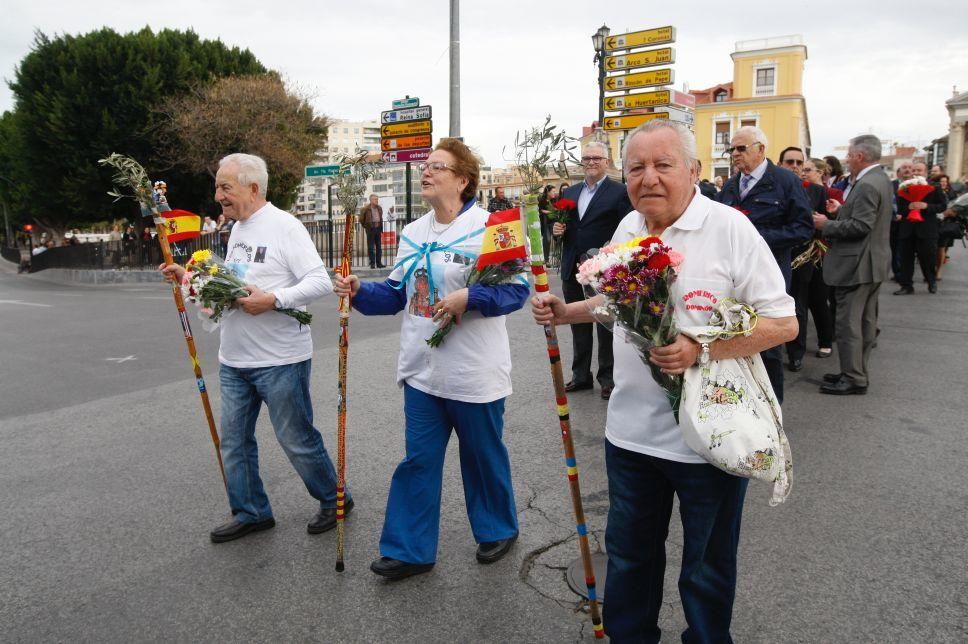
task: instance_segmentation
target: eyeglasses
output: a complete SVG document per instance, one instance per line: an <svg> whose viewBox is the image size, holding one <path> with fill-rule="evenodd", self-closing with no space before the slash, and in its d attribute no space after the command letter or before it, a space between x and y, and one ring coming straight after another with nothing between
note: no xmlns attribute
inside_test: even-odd
<svg viewBox="0 0 968 644"><path fill-rule="evenodd" d="M795 159L785 159L782 163L783 165L794 166L803 166L804 162L803 160Z"/></svg>
<svg viewBox="0 0 968 644"><path fill-rule="evenodd" d="M746 145L738 145L726 148L723 154L730 155L735 152L744 153L753 145L763 145L759 142L753 142L752 144Z"/></svg>
<svg viewBox="0 0 968 644"><path fill-rule="evenodd" d="M444 170L449 170L454 171L454 168L443 162L431 162L427 163L420 163L417 167L420 173L429 170L433 175Z"/></svg>
<svg viewBox="0 0 968 644"><path fill-rule="evenodd" d="M585 156L581 157L582 164L595 163L605 161L608 157L596 156Z"/></svg>

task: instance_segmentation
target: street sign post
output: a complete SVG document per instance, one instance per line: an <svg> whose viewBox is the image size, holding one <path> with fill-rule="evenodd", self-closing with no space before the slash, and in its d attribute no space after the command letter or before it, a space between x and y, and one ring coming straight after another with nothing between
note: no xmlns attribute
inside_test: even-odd
<svg viewBox="0 0 968 644"><path fill-rule="evenodd" d="M657 28L605 37L605 51L611 51L673 43L676 35L675 28L671 26Z"/></svg>
<svg viewBox="0 0 968 644"><path fill-rule="evenodd" d="M606 131L625 130L629 130L634 129L642 124L655 119L664 118L669 118L669 114L663 111L651 113L606 117L604 121L604 128Z"/></svg>
<svg viewBox="0 0 968 644"><path fill-rule="evenodd" d="M655 66L665 64L673 64L675 61L675 48L667 47L658 49L606 57L605 62L606 71L616 71L624 69L629 69Z"/></svg>
<svg viewBox="0 0 968 644"><path fill-rule="evenodd" d="M674 71L670 67L665 69L661 69L608 77L604 81L604 91L611 92L643 87L649 87L666 85L674 83Z"/></svg>
<svg viewBox="0 0 968 644"><path fill-rule="evenodd" d="M394 110L401 109L411 108L419 106L419 98L407 96L403 99L392 100L392 107Z"/></svg>
<svg viewBox="0 0 968 644"><path fill-rule="evenodd" d="M385 152L395 150L401 150L430 147L432 142L432 137L428 134L423 135L407 136L392 138L381 138L381 149Z"/></svg>
<svg viewBox="0 0 968 644"><path fill-rule="evenodd" d="M427 160L433 150L429 147L409 150L390 151L382 153L382 160L387 163L401 163L422 162Z"/></svg>
<svg viewBox="0 0 968 644"><path fill-rule="evenodd" d="M309 178L314 177L323 177L338 176L340 167L337 163L336 165L325 165L305 166L305 177Z"/></svg>
<svg viewBox="0 0 968 644"><path fill-rule="evenodd" d="M423 134L428 134L432 132L432 120L422 120L420 121L411 121L399 123L386 124L381 126L381 137L385 138Z"/></svg>
<svg viewBox="0 0 968 644"><path fill-rule="evenodd" d="M383 124L392 123L397 123L409 121L432 119L432 113L431 106L426 105L412 108L387 111L381 112L381 121Z"/></svg>

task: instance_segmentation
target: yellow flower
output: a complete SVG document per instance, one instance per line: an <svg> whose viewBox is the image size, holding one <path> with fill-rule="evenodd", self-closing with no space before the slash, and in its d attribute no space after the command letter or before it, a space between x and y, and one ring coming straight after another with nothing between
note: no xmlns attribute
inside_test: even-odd
<svg viewBox="0 0 968 644"><path fill-rule="evenodd" d="M218 266L214 264L208 269L209 274L215 276L218 272Z"/></svg>
<svg viewBox="0 0 968 644"><path fill-rule="evenodd" d="M200 250L193 253L192 258L193 262L199 263L210 259L212 254L210 250Z"/></svg>

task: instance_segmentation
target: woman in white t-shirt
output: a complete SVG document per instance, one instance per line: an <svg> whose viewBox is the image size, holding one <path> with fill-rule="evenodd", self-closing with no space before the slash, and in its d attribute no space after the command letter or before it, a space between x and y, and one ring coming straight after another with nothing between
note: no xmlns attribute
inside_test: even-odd
<svg viewBox="0 0 968 644"><path fill-rule="evenodd" d="M422 196L434 209L404 228L394 268L386 282L361 283L356 276L337 277L334 289L342 297L352 293L352 306L365 315L392 315L403 311L397 381L403 388L406 426L406 455L392 478L380 546L381 557L371 564L372 572L392 580L428 571L434 566L438 538L443 462L451 430L457 432L466 506L474 537L479 544L476 555L479 563L491 563L506 555L518 532L508 453L502 439L504 400L511 393L510 354L504 316L522 307L530 291L525 277L507 285L464 287L467 271L472 270L481 249L488 212L477 206L475 199L480 173L477 158L461 141L444 138L420 168ZM452 318L459 322L439 347L431 348L426 342L440 324Z"/></svg>

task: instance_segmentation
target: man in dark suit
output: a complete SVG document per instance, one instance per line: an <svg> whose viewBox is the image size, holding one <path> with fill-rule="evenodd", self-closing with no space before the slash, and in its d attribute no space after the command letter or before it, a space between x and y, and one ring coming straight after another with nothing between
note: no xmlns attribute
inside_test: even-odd
<svg viewBox="0 0 968 644"><path fill-rule="evenodd" d="M562 196L575 202L578 207L569 211L569 221L565 224L555 223L554 235L564 235L561 265L562 290L567 303L584 300L583 288L576 280L577 265L586 259L589 249L598 249L609 242L619 223L633 209L629 200L626 188L623 184L609 179L606 175L609 159L608 148L603 143L593 142L584 146L581 160L585 175L583 181L566 189ZM597 326L599 344L597 379L601 387L602 398L609 399L614 385L612 373L613 365L612 338L611 331L602 326L586 323L571 325L573 338L572 380L566 384L566 392L593 388L591 361L593 346L593 326Z"/></svg>
<svg viewBox="0 0 968 644"><path fill-rule="evenodd" d="M745 213L767 243L781 269L789 294L792 280L792 250L811 239L814 233L811 209L799 178L788 170L778 167L766 158L767 140L764 132L759 127L747 126L736 130L728 148L733 164L738 171L726 183L718 196L718 201ZM783 370L782 347L777 346L760 353L778 401L783 402Z"/></svg>
<svg viewBox="0 0 968 644"><path fill-rule="evenodd" d="M929 293L936 294L937 254L939 223L938 216L946 210L947 200L942 190L936 186L934 191L919 202L910 202L899 196L896 200L899 219L897 227L897 248L900 259L900 270L896 277L900 287L893 295L905 295L914 293L913 282L915 253L917 254L922 273L928 284ZM912 176L927 177L927 167L924 162L917 162L912 165ZM909 213L916 210L920 212L922 221L912 221L909 217Z"/></svg>
<svg viewBox="0 0 968 644"><path fill-rule="evenodd" d="M851 179L845 194L845 203L838 209L836 220L830 220L823 214L813 214L814 224L832 244L824 260L823 273L825 282L834 287L836 306L836 333L841 372L834 374L825 374L821 393L838 395L865 394L869 385L868 360L875 340L877 327L877 301L880 285L888 276L890 257L889 234L893 211L893 193L890 179L880 166L881 150L880 140L874 135L862 135L850 140L847 157Z"/></svg>

